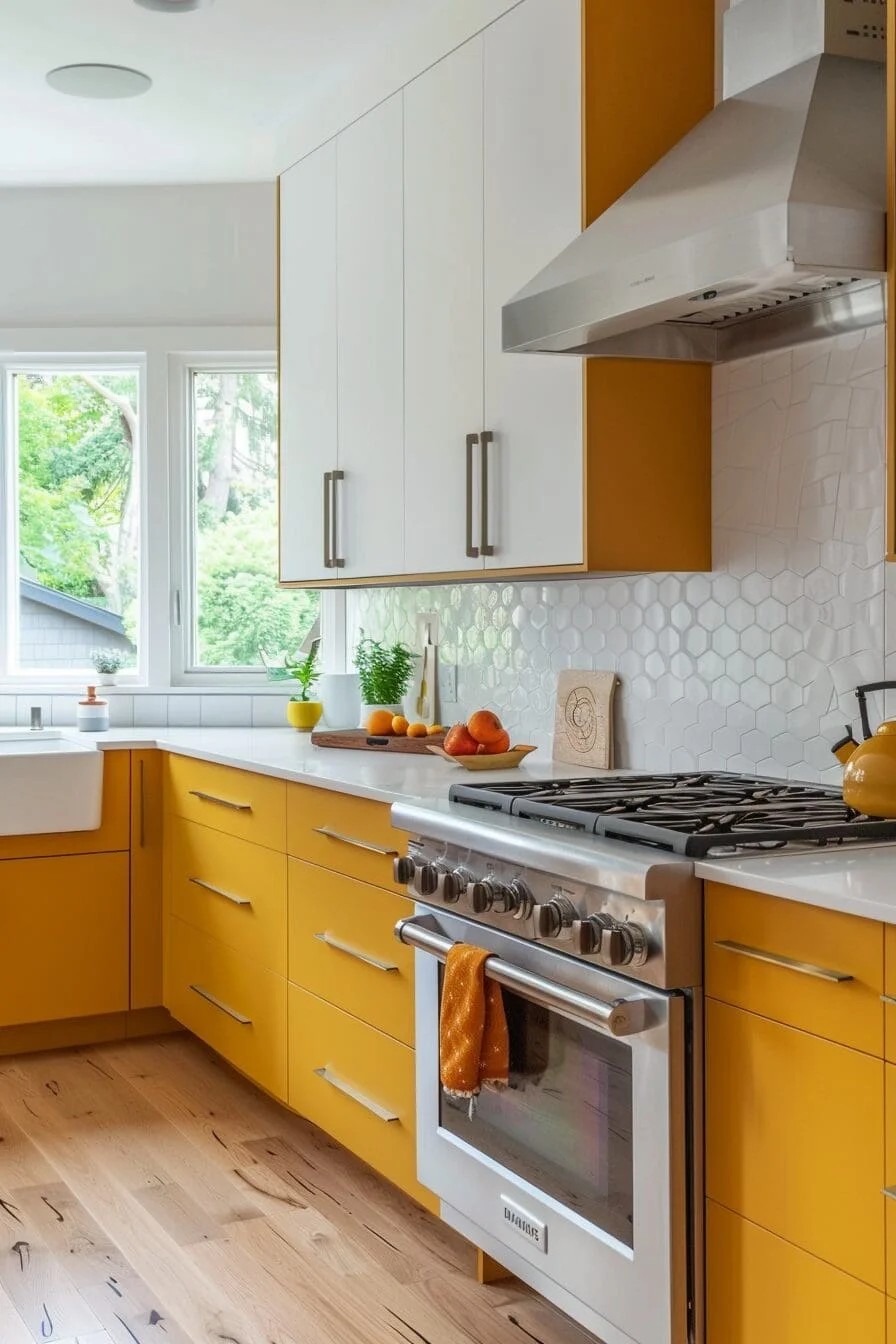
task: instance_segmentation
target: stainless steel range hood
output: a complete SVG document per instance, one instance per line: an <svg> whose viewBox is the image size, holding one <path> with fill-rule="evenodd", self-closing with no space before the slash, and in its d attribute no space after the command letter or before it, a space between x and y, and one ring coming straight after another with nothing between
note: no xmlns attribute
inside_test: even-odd
<svg viewBox="0 0 896 1344"><path fill-rule="evenodd" d="M702 122L502 310L504 350L557 352L593 356L721 362L873 325L883 320L886 254L885 0L742 0L725 14L725 98Z"/></svg>

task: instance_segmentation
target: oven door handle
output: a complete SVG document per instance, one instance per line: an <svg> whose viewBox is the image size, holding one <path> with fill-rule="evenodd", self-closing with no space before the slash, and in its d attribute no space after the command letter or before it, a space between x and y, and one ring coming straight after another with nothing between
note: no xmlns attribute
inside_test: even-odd
<svg viewBox="0 0 896 1344"><path fill-rule="evenodd" d="M485 963L485 975L506 989L520 992L532 1002L592 1029L598 1029L616 1037L638 1034L650 1028L647 999L641 998L621 999L606 1001L572 990L495 956L490 956ZM395 935L398 940L415 949L430 954L443 963L455 942L435 932L424 922L428 917L404 919L396 925Z"/></svg>

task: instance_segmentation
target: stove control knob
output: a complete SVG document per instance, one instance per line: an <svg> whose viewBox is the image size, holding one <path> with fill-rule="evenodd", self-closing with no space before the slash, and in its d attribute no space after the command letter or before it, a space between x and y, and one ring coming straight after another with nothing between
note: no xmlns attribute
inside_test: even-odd
<svg viewBox="0 0 896 1344"><path fill-rule="evenodd" d="M603 927L598 918L590 918L580 921L576 921L573 926L573 932L579 954L585 956L595 955L600 951L603 933Z"/></svg>
<svg viewBox="0 0 896 1344"><path fill-rule="evenodd" d="M441 877L441 892L443 900L448 904L456 904L472 879L461 867L451 871L445 871Z"/></svg>
<svg viewBox="0 0 896 1344"><path fill-rule="evenodd" d="M613 967L632 965L642 966L648 957L648 945L646 932L640 925L624 922L614 923L610 928L604 929L599 950L599 959L605 964Z"/></svg>
<svg viewBox="0 0 896 1344"><path fill-rule="evenodd" d="M411 856L407 855L396 858L393 865L394 881L400 885L407 886L413 880L416 870L416 862Z"/></svg>
<svg viewBox="0 0 896 1344"><path fill-rule="evenodd" d="M467 898L472 911L477 914L484 914L490 912L494 907L506 908L507 887L492 878L478 881L470 882L467 888Z"/></svg>
<svg viewBox="0 0 896 1344"><path fill-rule="evenodd" d="M435 864L425 863L418 867L414 877L414 889L422 897L432 896L437 891L439 883L439 870Z"/></svg>
<svg viewBox="0 0 896 1344"><path fill-rule="evenodd" d="M525 882L520 879L514 879L506 889L506 899L505 908L500 912L512 914L515 920L520 921L530 917L535 907L534 897Z"/></svg>
<svg viewBox="0 0 896 1344"><path fill-rule="evenodd" d="M534 906L535 927L538 938L559 938L565 929L571 929L575 922L576 913L575 908L566 896L558 894L545 904Z"/></svg>

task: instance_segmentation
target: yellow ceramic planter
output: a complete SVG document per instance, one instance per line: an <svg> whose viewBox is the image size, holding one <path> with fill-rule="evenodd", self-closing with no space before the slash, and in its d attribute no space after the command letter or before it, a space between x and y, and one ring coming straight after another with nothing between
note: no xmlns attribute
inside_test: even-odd
<svg viewBox="0 0 896 1344"><path fill-rule="evenodd" d="M318 724L323 712L323 703L313 701L298 701L292 700L287 703L287 718L290 725L300 731L311 731Z"/></svg>

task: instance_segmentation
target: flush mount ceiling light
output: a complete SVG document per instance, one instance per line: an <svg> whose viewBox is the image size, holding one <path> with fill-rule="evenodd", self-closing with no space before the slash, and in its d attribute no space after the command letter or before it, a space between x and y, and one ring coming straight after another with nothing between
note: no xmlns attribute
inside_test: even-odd
<svg viewBox="0 0 896 1344"><path fill-rule="evenodd" d="M49 85L57 91L75 97L99 99L120 99L138 96L147 92L152 84L151 77L137 70L117 65L83 63L59 67L48 72L46 78Z"/></svg>
<svg viewBox="0 0 896 1344"><path fill-rule="evenodd" d="M192 11L211 3L213 0L135 0L135 2L142 7L152 10L171 13Z"/></svg>

